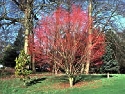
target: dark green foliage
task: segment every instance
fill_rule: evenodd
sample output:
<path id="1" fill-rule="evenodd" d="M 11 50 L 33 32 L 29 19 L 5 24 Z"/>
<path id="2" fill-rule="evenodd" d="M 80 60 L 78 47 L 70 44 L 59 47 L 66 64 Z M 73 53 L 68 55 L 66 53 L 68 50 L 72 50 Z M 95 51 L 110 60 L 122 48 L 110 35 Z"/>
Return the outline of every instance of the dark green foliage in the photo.
<path id="1" fill-rule="evenodd" d="M 16 68 L 15 66 L 16 71 L 15 69 L 15 75 L 20 76 L 22 76 L 22 81 L 23 79 L 24 83 L 28 80 L 29 80 L 28 74 L 29 75 L 31 72 L 32 71 L 28 69 L 27 66 L 29 66 L 30 61 L 29 63 L 30 57 L 29 59 L 30 56 L 26 54 L 25 54 L 24 50 L 22 50 L 19 55 L 19 57 L 15 59 L 16 63 Z"/>
<path id="2" fill-rule="evenodd" d="M 107 72 L 112 73 L 119 73 L 119 68 L 120 68 L 117 61 L 115 60 L 111 60 L 108 62 L 104 62 L 102 69 L 103 74 L 104 73 L 109 73 Z"/>
<path id="3" fill-rule="evenodd" d="M 119 42 L 117 42 L 118 44 L 117 45 L 117 49 L 116 54 L 117 60 L 119 63 L 120 67 L 120 71 L 121 73 L 125 73 L 125 32 L 124 31 L 122 32 L 118 32 L 117 35 L 119 38 Z"/>
<path id="4" fill-rule="evenodd" d="M 15 60 L 15 59 L 18 55 L 17 51 L 14 49 L 15 48 L 10 45 L 8 45 L 5 49 L 4 55 L 2 60 L 2 64 L 7 67 L 15 67 L 15 63 L 16 64 L 14 60 Z"/>
<path id="5" fill-rule="evenodd" d="M 15 49 L 18 51 L 22 50 L 24 46 L 24 36 L 23 31 L 25 31 L 21 28 L 18 32 L 18 34 L 15 41 L 14 40 L 14 44 L 13 44 Z"/>
<path id="6" fill-rule="evenodd" d="M 108 52 L 108 56 L 106 57 L 106 54 L 105 57 L 108 62 L 109 59 L 110 59 L 114 60 L 109 63 L 114 62 L 118 62 L 118 66 L 120 67 L 120 73 L 125 73 L 125 62 L 124 64 L 125 60 L 125 40 L 124 42 L 125 38 L 125 33 L 123 32 L 115 32 L 111 30 L 110 30 L 105 33 L 106 35 L 106 42 L 111 50 L 111 51 L 109 54 L 109 50 Z M 111 57 L 108 59 L 107 57 L 109 57 L 111 55 L 112 57 L 111 59 Z M 112 55 L 110 54 L 111 53 L 112 53 Z"/>
<path id="7" fill-rule="evenodd" d="M 114 52 L 113 49 L 112 49 L 110 44 L 106 46 L 106 53 L 103 57 L 104 64 L 102 65 L 101 70 L 102 73 L 109 73 L 107 72 L 112 73 L 119 73 L 119 66 L 117 60 L 115 60 Z"/>
<path id="8" fill-rule="evenodd" d="M 7 67 L 15 67 L 16 63 L 15 64 L 15 59 L 18 55 L 20 50 L 23 49 L 24 39 L 23 33 L 23 29 L 21 28 L 18 33 L 17 37 L 14 43 L 10 45 L 9 45 L 4 49 L 3 56 L 0 61 L 1 63 Z"/>
<path id="9" fill-rule="evenodd" d="M 2 64 L 3 66 L 4 60 L 3 62 L 3 58 L 0 59 L 0 64 Z"/>

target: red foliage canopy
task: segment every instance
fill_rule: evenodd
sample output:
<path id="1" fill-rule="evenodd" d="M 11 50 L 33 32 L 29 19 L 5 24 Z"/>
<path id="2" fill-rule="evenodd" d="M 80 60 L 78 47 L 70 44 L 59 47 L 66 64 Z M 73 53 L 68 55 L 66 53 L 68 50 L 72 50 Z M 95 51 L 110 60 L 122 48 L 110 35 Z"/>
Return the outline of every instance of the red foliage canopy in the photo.
<path id="1" fill-rule="evenodd" d="M 88 38 L 91 37 L 92 39 L 92 44 L 91 48 L 90 48 L 92 52 L 91 56 L 91 60 L 92 62 L 97 60 L 97 59 L 101 58 L 105 51 L 105 44 L 104 46 L 105 39 L 105 35 L 98 30 L 100 29 L 93 29 L 93 32 L 90 36 L 88 33 L 89 24 L 88 21 L 88 16 L 87 12 L 83 11 L 79 6 L 73 6 L 70 12 L 62 8 L 58 8 L 51 16 L 43 17 L 39 22 L 39 26 L 35 29 L 34 42 L 35 43 L 30 42 L 29 45 L 30 52 L 34 53 L 36 58 L 36 62 L 40 62 L 46 59 L 53 60 L 59 65 L 59 66 L 64 68 L 70 65 L 71 65 L 72 68 L 74 65 L 72 64 L 76 64 L 75 66 L 76 66 L 81 63 L 85 63 L 86 61 L 86 55 L 87 51 L 86 47 L 87 47 Z M 97 61 L 96 64 L 98 63 Z"/>

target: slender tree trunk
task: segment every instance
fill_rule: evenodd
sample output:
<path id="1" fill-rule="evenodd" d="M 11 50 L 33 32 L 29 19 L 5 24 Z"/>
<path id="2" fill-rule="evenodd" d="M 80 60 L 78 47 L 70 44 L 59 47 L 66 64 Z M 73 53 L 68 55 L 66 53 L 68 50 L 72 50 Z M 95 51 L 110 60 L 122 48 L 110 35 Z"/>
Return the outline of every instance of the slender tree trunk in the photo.
<path id="1" fill-rule="evenodd" d="M 109 78 L 109 71 L 107 74 L 107 78 Z"/>
<path id="2" fill-rule="evenodd" d="M 30 48 L 28 44 L 29 42 L 29 37 L 30 33 L 32 37 L 32 42 L 34 42 L 33 28 L 33 18 L 32 14 L 33 4 L 33 0 L 27 0 L 26 4 L 25 13 L 25 19 L 24 23 L 25 29 L 25 34 L 24 47 L 25 54 L 28 54 L 29 52 L 29 48 Z M 34 53 L 31 53 L 31 61 L 30 59 L 31 63 L 30 65 L 34 73 L 36 71 L 35 68 L 35 57 Z"/>
<path id="3" fill-rule="evenodd" d="M 32 70 L 34 74 L 36 72 L 35 65 L 35 54 L 33 52 L 31 57 L 32 61 L 31 59 L 32 66 Z"/>
<path id="4" fill-rule="evenodd" d="M 73 77 L 69 77 L 69 81 L 70 87 L 73 87 L 74 79 Z"/>
<path id="5" fill-rule="evenodd" d="M 31 65 L 33 73 L 37 72 L 36 71 L 35 66 L 35 55 L 33 50 L 31 53 L 31 61 L 32 67 Z M 31 35 L 32 33 L 31 37 L 32 36 L 31 40 L 32 38 L 31 42 L 33 43 L 34 46 L 34 34 L 32 30 Z M 34 50 L 34 49 L 35 48 L 31 49 Z M 33 28 L 32 27 L 32 29 L 33 29 Z"/>
<path id="6" fill-rule="evenodd" d="M 54 74 L 57 75 L 58 74 L 57 65 L 55 62 L 54 67 Z"/>
<path id="7" fill-rule="evenodd" d="M 25 9 L 25 20 L 24 24 L 25 28 L 25 35 L 24 44 L 24 48 L 25 54 L 28 54 L 28 42 L 29 40 L 28 41 L 29 37 L 28 38 L 30 31 L 29 33 L 28 21 L 27 17 L 28 15 L 28 11 L 29 10 Z"/>
<path id="8" fill-rule="evenodd" d="M 81 74 L 84 73 L 85 65 L 83 62 L 81 70 Z"/>
<path id="9" fill-rule="evenodd" d="M 91 18 L 92 14 L 92 0 L 89 0 L 89 10 L 88 8 L 89 15 L 87 16 L 89 16 L 88 20 L 89 18 L 89 22 L 88 26 L 89 24 L 88 29 L 88 39 L 87 52 L 87 59 L 85 69 L 85 74 L 88 74 L 89 73 L 89 69 L 91 58 L 91 49 L 90 49 L 92 45 L 92 41 L 91 37 L 92 31 L 92 16 Z"/>

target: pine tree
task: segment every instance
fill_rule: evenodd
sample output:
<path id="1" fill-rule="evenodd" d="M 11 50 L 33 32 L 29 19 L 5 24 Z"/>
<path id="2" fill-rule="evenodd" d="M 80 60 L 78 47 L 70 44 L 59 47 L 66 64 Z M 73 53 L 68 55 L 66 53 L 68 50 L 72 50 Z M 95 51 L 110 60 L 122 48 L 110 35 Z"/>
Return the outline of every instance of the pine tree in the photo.
<path id="1" fill-rule="evenodd" d="M 113 49 L 112 48 L 110 43 L 109 45 L 107 45 L 106 49 L 106 53 L 103 57 L 104 64 L 102 65 L 101 70 L 102 73 L 119 73 L 119 66 L 117 60 L 115 58 Z"/>
<path id="2" fill-rule="evenodd" d="M 21 28 L 18 32 L 18 34 L 14 43 L 14 48 L 18 51 L 22 50 L 24 46 L 24 38 L 23 29 Z"/>

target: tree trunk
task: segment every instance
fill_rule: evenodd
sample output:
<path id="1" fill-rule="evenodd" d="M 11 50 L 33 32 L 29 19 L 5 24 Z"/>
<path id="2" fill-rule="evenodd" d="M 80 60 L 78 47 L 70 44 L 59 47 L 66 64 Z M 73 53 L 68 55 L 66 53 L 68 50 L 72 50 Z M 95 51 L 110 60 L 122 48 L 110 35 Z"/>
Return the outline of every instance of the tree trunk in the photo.
<path id="1" fill-rule="evenodd" d="M 107 74 L 107 78 L 109 78 L 109 71 Z"/>
<path id="2" fill-rule="evenodd" d="M 86 64 L 82 64 L 81 73 L 81 74 L 84 73 L 85 65 Z"/>
<path id="3" fill-rule="evenodd" d="M 89 70 L 91 58 L 91 49 L 90 49 L 92 45 L 92 37 L 91 39 L 92 31 L 92 16 L 91 18 L 92 14 L 92 0 L 89 0 L 89 11 L 88 9 L 89 15 L 88 14 L 89 18 L 88 16 L 89 23 L 88 26 L 89 24 L 88 29 L 88 38 L 87 51 L 87 56 L 86 54 L 87 58 L 85 69 L 85 74 L 89 74 Z"/>
<path id="4" fill-rule="evenodd" d="M 35 59 L 34 48 L 33 48 L 31 52 L 31 61 L 32 67 L 31 65 L 33 73 L 37 72 L 36 71 L 35 66 Z M 34 46 L 34 35 L 33 31 L 30 33 L 32 33 L 31 37 L 32 35 L 31 41 L 33 44 Z"/>
<path id="5" fill-rule="evenodd" d="M 85 74 L 89 74 L 89 72 L 90 60 L 88 59 L 86 63 L 85 72 L 84 70 Z"/>
<path id="6" fill-rule="evenodd" d="M 34 74 L 36 72 L 35 65 L 35 54 L 32 54 L 32 70 Z"/>
<path id="7" fill-rule="evenodd" d="M 70 87 L 73 87 L 74 78 L 73 77 L 69 77 L 69 81 Z"/>
<path id="8" fill-rule="evenodd" d="M 25 16 L 25 23 L 24 21 L 25 25 L 24 23 L 25 27 L 25 35 L 24 44 L 24 48 L 25 54 L 28 54 L 28 40 L 29 42 L 28 38 L 29 39 L 28 35 L 29 37 L 29 32 L 27 24 L 28 24 L 27 17 Z M 26 13 L 24 14 L 27 15 L 27 12 L 25 11 Z"/>
<path id="9" fill-rule="evenodd" d="M 27 0 L 26 4 L 25 7 L 26 5 L 25 12 L 25 19 L 24 23 L 25 29 L 25 34 L 24 47 L 25 54 L 29 54 L 29 43 L 28 45 L 29 41 L 29 37 L 30 33 L 32 37 L 32 42 L 34 42 L 33 28 L 33 19 L 32 12 L 33 6 L 33 2 L 34 1 L 30 0 L 31 1 Z M 30 59 L 31 63 L 29 66 L 31 65 L 31 69 L 32 69 L 34 73 L 35 71 L 35 57 L 33 56 L 35 56 L 32 52 L 31 55 L 31 61 Z"/>
<path id="10" fill-rule="evenodd" d="M 58 73 L 57 64 L 55 62 L 54 67 L 54 74 L 57 75 Z"/>

